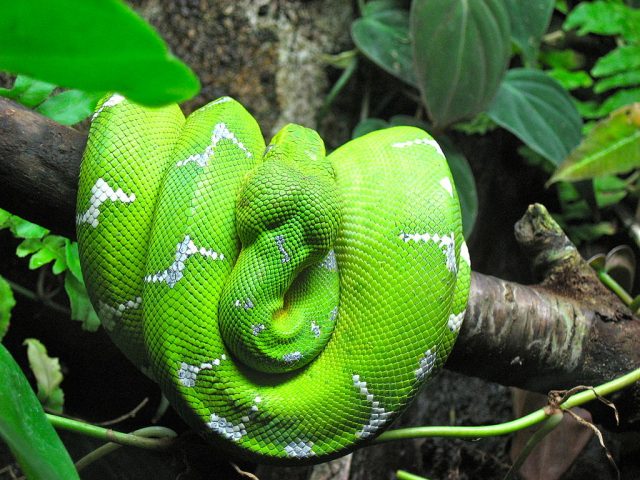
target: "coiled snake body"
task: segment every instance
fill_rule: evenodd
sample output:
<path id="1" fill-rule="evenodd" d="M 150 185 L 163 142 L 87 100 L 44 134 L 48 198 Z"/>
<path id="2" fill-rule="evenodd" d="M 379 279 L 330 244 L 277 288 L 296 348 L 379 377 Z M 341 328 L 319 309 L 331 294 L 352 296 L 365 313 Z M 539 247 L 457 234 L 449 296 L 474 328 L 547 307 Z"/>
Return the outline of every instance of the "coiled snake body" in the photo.
<path id="1" fill-rule="evenodd" d="M 237 102 L 224 96 L 184 118 L 178 107 L 144 108 L 114 94 L 100 103 L 93 120 L 81 170 L 77 222 L 82 267 L 90 296 L 105 329 L 128 357 L 159 383 L 165 395 L 189 424 L 223 446 L 253 460 L 279 462 L 317 462 L 341 455 L 375 438 L 408 405 L 426 379 L 445 362 L 464 316 L 470 280 L 469 256 L 463 239 L 458 199 L 445 158 L 436 142 L 425 131 L 412 127 L 394 127 L 354 139 L 326 157 L 322 140 L 314 131 L 292 124 L 283 128 L 266 148 L 256 120 Z"/>

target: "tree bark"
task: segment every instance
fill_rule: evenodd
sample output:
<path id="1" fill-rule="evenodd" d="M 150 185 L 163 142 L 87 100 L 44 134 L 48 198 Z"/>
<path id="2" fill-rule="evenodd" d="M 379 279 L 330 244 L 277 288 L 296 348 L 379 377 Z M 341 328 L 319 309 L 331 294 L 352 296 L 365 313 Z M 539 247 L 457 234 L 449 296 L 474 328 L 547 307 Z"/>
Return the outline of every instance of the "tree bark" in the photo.
<path id="1" fill-rule="evenodd" d="M 575 384 L 595 384 L 602 383 L 640 365 L 640 323 L 597 279 L 564 234 L 542 208 L 533 206 L 519 224 L 517 239 L 530 256 L 541 283 L 535 286 L 526 286 L 474 272 L 468 308 L 458 341 L 447 365 L 449 369 L 504 384 L 544 393 L 550 389 L 567 388 Z M 75 237 L 74 225 L 77 178 L 85 136 L 70 128 L 59 125 L 10 101 L 0 98 L 0 207 L 69 237 Z"/>

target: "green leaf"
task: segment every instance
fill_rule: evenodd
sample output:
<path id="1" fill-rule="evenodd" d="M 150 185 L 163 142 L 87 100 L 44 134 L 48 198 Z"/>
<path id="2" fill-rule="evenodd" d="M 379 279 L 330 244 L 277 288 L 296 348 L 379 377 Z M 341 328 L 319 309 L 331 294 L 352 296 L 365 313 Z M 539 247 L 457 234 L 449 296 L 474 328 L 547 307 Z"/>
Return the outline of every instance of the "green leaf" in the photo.
<path id="1" fill-rule="evenodd" d="M 438 136 L 437 141 L 441 146 L 444 152 L 452 174 L 461 206 L 464 235 L 467 239 L 472 232 L 476 221 L 478 207 L 478 200 L 476 186 L 474 177 L 466 157 L 455 146 L 446 136 Z"/>
<path id="2" fill-rule="evenodd" d="M 12 451 L 27 478 L 32 479 L 63 480 L 80 479 L 68 453 L 44 413 L 41 405 L 19 367 L 4 346 L 0 343 L 0 413 L 0 435 Z"/>
<path id="3" fill-rule="evenodd" d="M 65 289 L 69 298 L 71 307 L 71 315 L 73 320 L 81 321 L 83 329 L 90 331 L 96 331 L 100 325 L 100 321 L 90 302 L 86 288 L 83 282 L 77 278 L 69 271 L 65 274 Z"/>
<path id="4" fill-rule="evenodd" d="M 0 210 L 0 229 L 2 229 L 10 227 L 10 220 L 12 216 L 10 213 L 5 210 L 1 209 Z"/>
<path id="5" fill-rule="evenodd" d="M 526 69 L 512 69 L 507 74 L 494 100 L 487 113 L 497 123 L 514 134 L 533 150 L 539 153 L 557 166 L 580 141 L 582 121 L 568 93 L 554 80 L 538 70 Z"/>
<path id="6" fill-rule="evenodd" d="M 506 7 L 502 0 L 414 0 L 411 9 L 411 31 L 418 84 L 431 119 L 438 129 L 458 121 L 469 118 L 484 110 L 494 97 L 504 75 L 511 52 L 509 17 Z"/>
<path id="7" fill-rule="evenodd" d="M 604 120 L 598 123 L 564 162 L 560 165 L 548 183 L 552 183 L 560 180 L 574 181 L 625 172 L 640 166 L 640 102 L 617 110 Z"/>
<path id="8" fill-rule="evenodd" d="M 620 3 L 605 1 L 595 1 L 593 2 L 582 2 L 575 8 L 568 15 L 563 26 L 564 30 L 578 29 L 578 35 L 585 35 L 590 33 L 602 35 L 620 35 L 629 40 L 634 40 L 640 38 L 640 12 L 630 8 Z"/>
<path id="9" fill-rule="evenodd" d="M 509 14 L 512 39 L 521 51 L 526 64 L 534 64 L 537 56 L 541 39 L 543 35 L 547 30 L 554 7 L 555 0 L 539 0 L 533 1 L 511 0 L 505 0 Z"/>
<path id="10" fill-rule="evenodd" d="M 39 104 L 47 98 L 56 87 L 55 85 L 30 78 L 23 75 L 18 75 L 15 81 L 12 89 L 8 89 L 0 88 L 0 96 L 6 97 L 30 108 Z"/>
<path id="11" fill-rule="evenodd" d="M 15 305 L 15 300 L 12 289 L 7 281 L 0 274 L 0 342 L 8 330 L 12 309 Z"/>
<path id="12" fill-rule="evenodd" d="M 186 100 L 196 94 L 199 88 L 198 78 L 187 66 L 171 55 L 159 35 L 141 18 L 120 0 L 89 1 L 85 0 L 31 0 L 27 2 L 4 2 L 0 19 L 0 69 L 33 77 L 62 86 L 93 92 L 104 91 L 116 91 L 137 102 L 147 105 L 159 105 Z"/>
<path id="13" fill-rule="evenodd" d="M 403 2 L 400 0 L 373 0 L 367 2 L 364 6 L 362 12 L 362 16 L 370 16 L 383 11 L 388 10 L 401 10 L 403 7 Z"/>
<path id="14" fill-rule="evenodd" d="M 618 203 L 625 198 L 628 192 L 627 188 L 628 186 L 625 181 L 616 176 L 605 176 L 594 178 L 593 183 L 594 190 L 597 204 L 599 208 L 604 208 Z"/>
<path id="15" fill-rule="evenodd" d="M 630 45 L 618 47 L 606 55 L 598 59 L 591 72 L 592 76 L 599 77 L 608 76 L 614 74 L 640 68 L 640 45 Z"/>
<path id="16" fill-rule="evenodd" d="M 579 88 L 588 88 L 593 84 L 593 80 L 585 71 L 572 71 L 555 68 L 546 72 L 549 76 L 555 80 L 567 90 L 573 90 Z"/>
<path id="17" fill-rule="evenodd" d="M 603 79 L 597 82 L 594 88 L 594 93 L 601 93 L 615 88 L 635 86 L 640 85 L 640 69 L 619 73 Z"/>
<path id="18" fill-rule="evenodd" d="M 79 257 L 78 246 L 77 242 L 72 242 L 67 239 L 65 247 L 65 253 L 66 263 L 69 270 L 79 281 L 83 279 Z"/>
<path id="19" fill-rule="evenodd" d="M 56 413 L 62 413 L 64 401 L 64 393 L 60 387 L 63 377 L 58 358 L 52 358 L 48 356 L 47 351 L 43 344 L 35 338 L 28 338 L 23 343 L 27 348 L 27 354 L 29 361 L 30 367 L 34 374 L 37 385 L 37 395 L 44 408 Z"/>
<path id="20" fill-rule="evenodd" d="M 73 125 L 83 120 L 91 115 L 94 111 L 98 100 L 104 96 L 104 92 L 98 93 L 91 93 L 79 90 L 68 90 L 50 98 L 35 109 L 43 115 L 48 117 L 63 125 Z"/>
<path id="21" fill-rule="evenodd" d="M 395 10 L 382 10 L 367 16 L 360 18 L 353 22 L 351 30 L 353 41 L 366 57 L 391 74 L 413 86 L 416 86 L 416 80 L 413 68 L 413 63 L 409 33 L 409 17 L 407 11 L 394 9 Z"/>
<path id="22" fill-rule="evenodd" d="M 13 234 L 16 238 L 33 239 L 40 239 L 50 232 L 45 228 L 33 223 L 23 219 L 14 215 L 12 218 L 12 227 L 11 229 Z"/>
<path id="23" fill-rule="evenodd" d="M 389 127 L 389 123 L 387 121 L 377 118 L 367 118 L 360 121 L 355 127 L 352 133 L 352 139 L 365 135 L 371 132 Z"/>
<path id="24" fill-rule="evenodd" d="M 633 89 L 626 89 L 617 91 L 601 104 L 595 112 L 596 114 L 594 118 L 599 118 L 609 114 L 615 110 L 622 107 L 636 102 L 640 102 L 640 88 Z"/>
<path id="25" fill-rule="evenodd" d="M 36 269 L 55 260 L 52 270 L 54 274 L 59 274 L 66 269 L 65 238 L 60 236 L 53 235 L 49 235 L 44 238 L 39 249 L 35 251 L 29 261 L 29 269 Z"/>

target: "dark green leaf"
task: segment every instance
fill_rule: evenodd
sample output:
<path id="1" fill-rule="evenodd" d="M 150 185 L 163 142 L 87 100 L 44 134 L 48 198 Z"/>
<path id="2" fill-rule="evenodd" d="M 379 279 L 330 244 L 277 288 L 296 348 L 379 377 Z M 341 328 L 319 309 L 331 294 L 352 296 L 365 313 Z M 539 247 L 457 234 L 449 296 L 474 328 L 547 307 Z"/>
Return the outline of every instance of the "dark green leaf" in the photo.
<path id="1" fill-rule="evenodd" d="M 72 316 L 73 320 L 81 321 L 83 329 L 90 331 L 96 331 L 100 325 L 100 321 L 90 302 L 86 288 L 83 282 L 78 279 L 68 270 L 65 276 L 65 289 L 70 301 Z"/>
<path id="2" fill-rule="evenodd" d="M 362 16 L 370 16 L 383 11 L 388 10 L 401 10 L 403 6 L 403 2 L 400 0 L 375 0 L 369 1 L 364 5 L 362 12 Z"/>
<path id="3" fill-rule="evenodd" d="M 596 125 L 573 152 L 559 167 L 551 179 L 550 184 L 559 180 L 574 181 L 623 172 L 640 167 L 640 102 L 615 111 L 607 118 Z"/>
<path id="4" fill-rule="evenodd" d="M 41 79 L 61 86 L 90 91 L 116 91 L 142 104 L 157 105 L 186 100 L 196 94 L 199 88 L 198 80 L 189 68 L 169 53 L 165 44 L 156 32 L 131 9 L 119 0 L 88 1 L 84 0 L 31 0 L 27 2 L 4 2 L 0 19 L 0 69 Z"/>
<path id="5" fill-rule="evenodd" d="M 442 136 L 438 136 L 437 141 L 441 146 L 448 162 L 454 181 L 461 206 L 464 235 L 467 239 L 473 230 L 477 216 L 478 204 L 478 200 L 475 181 L 472 171 L 466 158 L 454 145 L 447 137 Z"/>
<path id="6" fill-rule="evenodd" d="M 8 89 L 0 88 L 0 96 L 6 97 L 31 108 L 43 102 L 51 93 L 56 87 L 55 85 L 30 78 L 23 75 L 18 75 L 15 81 L 12 89 Z"/>
<path id="7" fill-rule="evenodd" d="M 98 100 L 104 96 L 104 92 L 100 93 L 91 93 L 79 90 L 68 90 L 50 98 L 35 109 L 43 115 L 48 117 L 63 125 L 73 125 L 83 120 L 91 115 L 94 111 Z"/>
<path id="8" fill-rule="evenodd" d="M 64 480 L 80 479 L 68 453 L 51 425 L 46 418 L 39 402 L 18 366 L 4 346 L 0 343 L 0 435 L 7 444 L 15 456 L 26 476 L 31 479 Z"/>
<path id="9" fill-rule="evenodd" d="M 548 27 L 554 7 L 555 0 L 539 0 L 533 1 L 511 0 L 505 0 L 510 17 L 511 35 L 514 42 L 520 50 L 527 64 L 531 64 L 535 63 L 541 39 Z"/>
<path id="10" fill-rule="evenodd" d="M 0 275 L 0 342 L 8 330 L 12 309 L 15 305 L 15 300 L 12 289 L 7 281 Z"/>
<path id="11" fill-rule="evenodd" d="M 371 132 L 389 127 L 389 123 L 384 120 L 377 118 L 367 118 L 362 120 L 357 124 L 352 133 L 352 139 L 365 135 Z"/>
<path id="12" fill-rule="evenodd" d="M 538 70 L 526 69 L 512 69 L 507 74 L 494 101 L 488 111 L 489 116 L 497 123 L 513 133 L 528 146 L 555 164 L 558 165 L 580 141 L 582 121 L 568 93 L 557 82 Z"/>
<path id="13" fill-rule="evenodd" d="M 64 401 L 64 393 L 60 387 L 63 377 L 58 358 L 52 358 L 48 356 L 46 348 L 39 340 L 32 338 L 28 338 L 23 343 L 27 348 L 27 354 L 29 361 L 30 367 L 35 377 L 38 390 L 37 394 L 38 398 L 44 407 L 53 412 L 58 413 L 62 413 Z"/>
<path id="14" fill-rule="evenodd" d="M 388 72 L 411 85 L 415 86 L 416 82 L 409 36 L 409 16 L 405 10 L 384 10 L 358 19 L 352 25 L 351 33 L 355 44 L 369 59 Z"/>
<path id="15" fill-rule="evenodd" d="M 413 0 L 411 12 L 411 25 L 416 73 L 420 89 L 430 116 L 435 126 L 440 128 L 473 116 L 486 108 L 495 95 L 506 69 L 511 52 L 509 17 L 503 0 Z"/>
<path id="16" fill-rule="evenodd" d="M 635 88 L 633 89 L 626 89 L 617 91 L 609 97 L 597 108 L 595 118 L 603 117 L 611 113 L 615 110 L 622 107 L 633 103 L 640 102 L 640 88 Z"/>

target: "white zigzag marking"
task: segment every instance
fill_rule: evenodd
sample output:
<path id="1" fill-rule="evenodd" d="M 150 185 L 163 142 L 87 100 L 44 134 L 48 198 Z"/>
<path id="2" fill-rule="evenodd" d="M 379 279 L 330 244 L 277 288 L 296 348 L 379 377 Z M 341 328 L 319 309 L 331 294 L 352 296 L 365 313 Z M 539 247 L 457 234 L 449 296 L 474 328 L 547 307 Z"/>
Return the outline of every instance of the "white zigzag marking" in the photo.
<path id="1" fill-rule="evenodd" d="M 101 301 L 99 302 L 98 315 L 105 329 L 112 331 L 116 324 L 116 321 L 121 318 L 125 311 L 129 309 L 136 309 L 140 307 L 142 303 L 142 297 L 137 297 L 133 300 L 129 300 L 121 304 L 116 305 L 115 307 Z"/>
<path id="2" fill-rule="evenodd" d="M 224 254 L 202 247 L 197 247 L 188 234 L 183 241 L 177 244 L 174 262 L 166 269 L 151 275 L 147 275 L 143 280 L 149 283 L 166 282 L 168 286 L 172 288 L 184 276 L 183 271 L 185 267 L 186 260 L 190 257 L 197 254 L 209 259 L 221 261 L 225 259 Z"/>
<path id="3" fill-rule="evenodd" d="M 316 455 L 312 448 L 314 444 L 312 441 L 305 441 L 298 439 L 295 441 L 291 442 L 285 447 L 285 451 L 289 457 L 296 458 L 305 458 Z"/>
<path id="4" fill-rule="evenodd" d="M 253 155 L 248 150 L 243 143 L 238 140 L 234 133 L 229 130 L 225 123 L 217 123 L 212 131 L 211 142 L 202 153 L 194 154 L 184 160 L 178 161 L 176 164 L 177 167 L 181 167 L 193 162 L 197 164 L 200 167 L 204 167 L 208 165 L 209 158 L 214 154 L 214 151 L 220 141 L 226 139 L 231 141 L 240 149 L 245 152 L 247 157 L 251 157 Z"/>
<path id="5" fill-rule="evenodd" d="M 455 238 L 453 232 L 447 235 L 440 236 L 439 234 L 419 233 L 413 233 L 411 234 L 403 232 L 398 236 L 405 242 L 413 241 L 416 242 L 424 242 L 433 241 L 439 245 L 446 257 L 446 265 L 449 271 L 457 274 L 457 266 L 455 256 Z"/>
<path id="6" fill-rule="evenodd" d="M 219 366 L 222 361 L 226 360 L 226 355 L 222 354 L 220 358 L 216 358 L 210 362 L 202 363 L 199 365 L 190 365 L 185 362 L 181 362 L 177 375 L 181 384 L 187 387 L 194 387 L 196 383 L 198 373 L 202 370 L 211 370 L 215 366 Z"/>
<path id="7" fill-rule="evenodd" d="M 129 195 L 125 194 L 121 188 L 115 190 L 102 178 L 98 178 L 91 190 L 91 196 L 89 202 L 90 205 L 84 213 L 77 215 L 76 220 L 77 225 L 86 223 L 95 228 L 99 225 L 100 206 L 107 201 L 129 203 L 135 201 L 136 197 L 133 192 Z"/>
<path id="8" fill-rule="evenodd" d="M 424 137 L 425 138 L 420 138 L 412 140 L 400 142 L 393 143 L 391 147 L 398 148 L 405 148 L 418 145 L 425 145 L 430 146 L 434 148 L 438 154 L 444 157 L 444 153 L 438 143 L 434 140 L 430 138 Z"/>
<path id="9" fill-rule="evenodd" d="M 426 351 L 424 355 L 420 360 L 419 365 L 419 369 L 415 370 L 415 374 L 418 381 L 423 381 L 431 372 L 434 366 L 437 357 L 436 353 L 436 349 L 435 347 Z"/>
<path id="10" fill-rule="evenodd" d="M 466 242 L 463 242 L 461 246 L 460 255 L 463 260 L 470 266 L 471 264 L 470 256 L 468 248 Z"/>
<path id="11" fill-rule="evenodd" d="M 354 386 L 358 389 L 360 394 L 366 398 L 367 402 L 371 404 L 371 411 L 368 423 L 363 426 L 362 430 L 356 432 L 356 437 L 365 439 L 373 435 L 389 421 L 392 414 L 392 412 L 387 412 L 384 408 L 380 406 L 380 402 L 375 400 L 373 395 L 368 389 L 365 381 L 361 381 L 359 375 L 353 375 L 352 378 Z"/>
<path id="12" fill-rule="evenodd" d="M 448 177 L 444 177 L 444 178 L 440 180 L 439 184 L 448 192 L 451 197 L 453 197 L 453 187 L 451 182 L 449 178 Z"/>
<path id="13" fill-rule="evenodd" d="M 125 97 L 117 93 L 113 95 L 103 103 L 99 109 L 94 113 L 92 117 L 92 121 L 102 112 L 104 108 L 114 106 L 120 103 L 124 100 L 125 100 Z"/>
<path id="14" fill-rule="evenodd" d="M 448 321 L 448 327 L 452 333 L 458 332 L 462 324 L 464 317 L 466 313 L 466 310 L 464 310 L 457 314 L 450 314 Z"/>
<path id="15" fill-rule="evenodd" d="M 230 440 L 237 442 L 247 433 L 245 423 L 241 422 L 235 425 L 225 418 L 212 413 L 210 417 L 211 421 L 207 423 L 207 426 L 217 433 Z M 248 419 L 248 417 L 243 417 Z"/>

